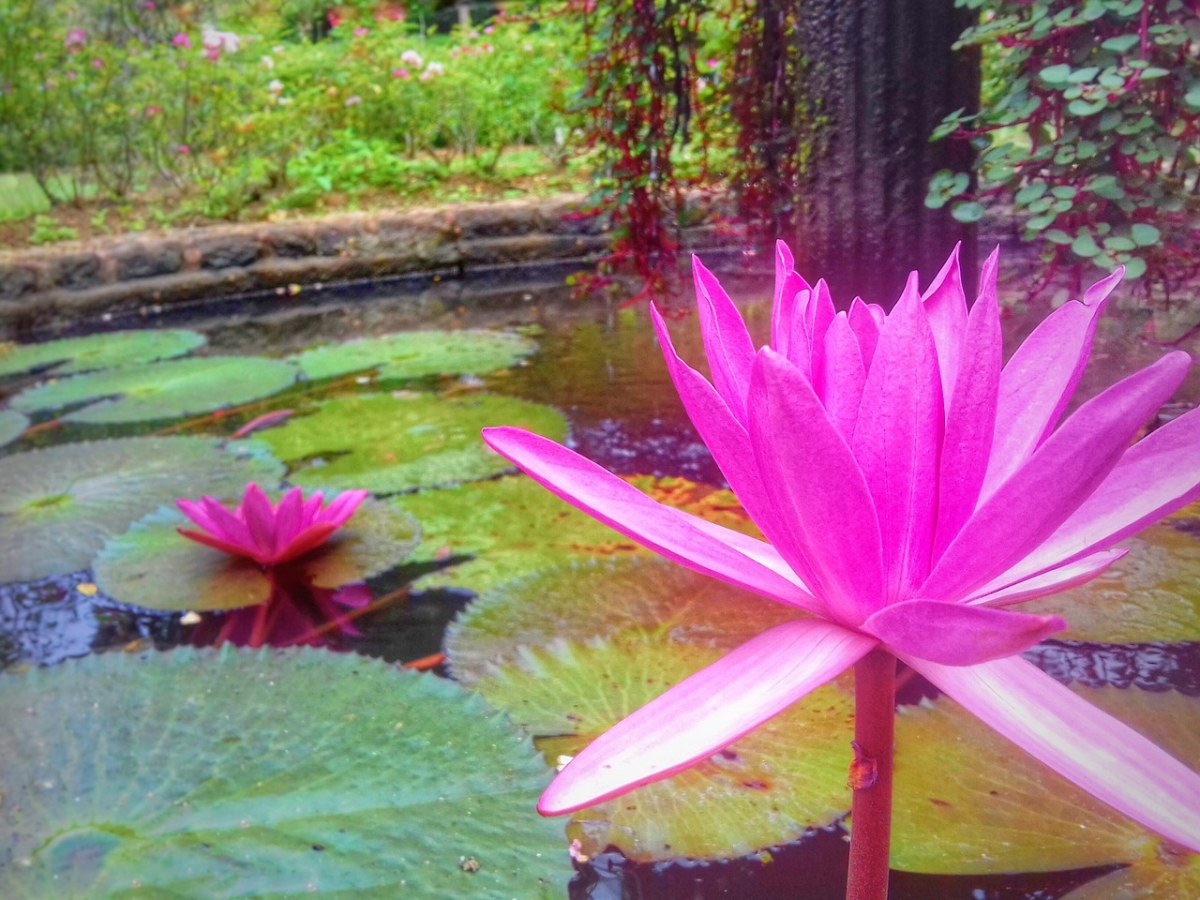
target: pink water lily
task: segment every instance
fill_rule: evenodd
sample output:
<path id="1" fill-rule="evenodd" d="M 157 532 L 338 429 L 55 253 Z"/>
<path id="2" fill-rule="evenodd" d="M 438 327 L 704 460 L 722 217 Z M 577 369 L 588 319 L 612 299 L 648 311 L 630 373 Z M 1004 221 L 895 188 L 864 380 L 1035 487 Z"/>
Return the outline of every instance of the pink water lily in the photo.
<path id="1" fill-rule="evenodd" d="M 295 559 L 319 546 L 352 517 L 369 492 L 357 490 L 343 492 L 326 506 L 322 492 L 315 492 L 306 501 L 299 487 L 287 491 L 277 505 L 253 482 L 247 485 L 241 502 L 232 512 L 213 497 L 203 496 L 199 502 L 180 498 L 177 507 L 203 531 L 179 528 L 180 534 L 215 549 L 252 560 L 263 566 L 277 565 Z"/>
<path id="2" fill-rule="evenodd" d="M 1128 726 L 1097 709 L 1023 659 L 1020 653 L 1067 624 L 1059 617 L 1020 613 L 1015 605 L 1089 580 L 1123 554 L 1114 544 L 1200 495 L 1200 411 L 1189 412 L 1133 444 L 1140 429 L 1182 383 L 1191 360 L 1174 351 L 1084 403 L 1060 424 L 1091 351 L 1096 322 L 1121 273 L 1108 277 L 1049 315 L 1004 365 L 994 253 L 983 266 L 979 298 L 967 308 L 956 251 L 923 294 L 914 272 L 892 312 L 858 300 L 838 312 L 823 281 L 812 286 L 796 273 L 788 249 L 778 245 L 770 344 L 756 348 L 736 307 L 713 275 L 697 261 L 693 269 L 710 379 L 680 359 L 657 310 L 652 314 L 668 368 L 688 414 L 741 503 L 767 538 L 760 541 L 659 504 L 603 468 L 544 438 L 508 427 L 485 430 L 487 444 L 568 502 L 671 560 L 809 613 L 766 631 L 622 720 L 573 759 L 543 794 L 539 811 L 556 815 L 592 805 L 700 762 L 882 647 L 995 729 L 1084 789 L 1171 840 L 1200 852 L 1200 776 Z"/>

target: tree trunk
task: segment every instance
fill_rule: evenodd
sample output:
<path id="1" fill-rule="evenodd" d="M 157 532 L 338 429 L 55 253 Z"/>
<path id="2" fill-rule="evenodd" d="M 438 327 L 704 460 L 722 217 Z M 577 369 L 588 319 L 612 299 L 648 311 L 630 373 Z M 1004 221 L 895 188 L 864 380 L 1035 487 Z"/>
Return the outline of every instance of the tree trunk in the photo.
<path id="1" fill-rule="evenodd" d="M 953 221 L 947 208 L 932 210 L 923 205 L 929 179 L 940 168 L 969 172 L 972 152 L 966 141 L 929 142 L 929 136 L 945 114 L 964 107 L 973 112 L 979 103 L 979 65 L 977 53 L 952 51 L 953 42 L 972 21 L 971 10 L 955 10 L 953 0 L 801 0 L 798 38 L 806 65 L 799 94 L 806 105 L 806 143 L 811 154 L 805 168 L 799 223 L 795 240 L 798 271 L 810 280 L 824 276 L 841 306 L 856 295 L 890 306 L 898 296 L 909 270 L 920 270 L 923 289 L 937 272 L 957 240 L 963 241 L 961 261 L 967 286 L 974 283 L 976 264 L 973 228 Z"/>

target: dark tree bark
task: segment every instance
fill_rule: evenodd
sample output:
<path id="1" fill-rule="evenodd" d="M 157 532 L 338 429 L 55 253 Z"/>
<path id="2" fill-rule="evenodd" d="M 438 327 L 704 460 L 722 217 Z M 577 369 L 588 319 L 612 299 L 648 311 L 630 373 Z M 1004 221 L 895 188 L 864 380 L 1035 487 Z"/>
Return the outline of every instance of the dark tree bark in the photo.
<path id="1" fill-rule="evenodd" d="M 929 142 L 929 136 L 945 114 L 960 108 L 977 109 L 979 91 L 978 55 L 952 51 L 953 43 L 973 18 L 970 10 L 955 10 L 953 0 L 804 0 L 800 3 L 798 37 L 806 64 L 800 91 L 806 105 L 806 141 L 812 153 L 806 164 L 798 225 L 794 240 L 799 272 L 809 278 L 825 277 L 840 305 L 857 295 L 890 306 L 900 292 L 909 270 L 920 270 L 923 288 L 936 273 L 957 240 L 963 240 L 961 260 L 968 285 L 973 283 L 976 265 L 973 228 L 955 222 L 947 209 L 931 210 L 923 206 L 929 178 L 941 168 L 970 172 L 971 150 L 966 141 Z"/>

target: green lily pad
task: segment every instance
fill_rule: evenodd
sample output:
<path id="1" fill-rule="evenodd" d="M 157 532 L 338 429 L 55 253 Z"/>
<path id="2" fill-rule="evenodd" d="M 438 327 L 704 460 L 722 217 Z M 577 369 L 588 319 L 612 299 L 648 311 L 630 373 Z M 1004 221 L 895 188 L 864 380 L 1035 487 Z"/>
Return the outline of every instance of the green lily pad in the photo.
<path id="1" fill-rule="evenodd" d="M 462 397 L 440 397 L 414 393 L 345 396 L 321 403 L 316 412 L 265 432 L 260 437 L 279 457 L 293 465 L 288 481 L 301 486 L 337 489 L 364 488 L 378 494 L 395 493 L 418 488 L 491 477 L 512 468 L 508 462 L 485 447 L 479 434 L 482 427 L 500 424 L 520 426 L 557 440 L 564 439 L 568 427 L 562 414 L 549 407 L 499 395 L 478 394 Z"/>
<path id="2" fill-rule="evenodd" d="M 11 410 L 2 410 L 0 414 L 0 448 L 20 438 L 29 425 L 29 419 L 21 413 Z"/>
<path id="3" fill-rule="evenodd" d="M 68 421 L 90 423 L 112 423 L 151 421 L 202 413 L 271 395 L 291 385 L 299 374 L 294 366 L 283 361 L 252 357 L 197 357 L 121 368 L 53 381 L 27 389 L 12 399 L 12 406 L 24 412 L 48 410 L 86 402 L 86 406 L 62 417 Z"/>
<path id="4" fill-rule="evenodd" d="M 1164 869 L 1174 865 L 1161 839 L 1071 784 L 944 697 L 933 704 L 901 708 L 896 731 L 896 766 L 891 865 L 900 870 L 942 874 L 989 874 L 1059 870 L 1120 863 Z M 1177 693 L 1075 687 L 1074 691 L 1142 732 L 1189 765 L 1200 764 L 1200 699 Z M 1106 896 L 1193 896 L 1195 891 L 1159 894 L 1110 894 Z"/>
<path id="5" fill-rule="evenodd" d="M 1063 896 L 1062 900 L 1112 900 L 1116 898 L 1180 898 L 1200 896 L 1200 855 L 1179 851 L 1160 843 L 1152 857 L 1136 861 L 1130 866 L 1097 878 Z"/>
<path id="6" fill-rule="evenodd" d="M 177 509 L 164 507 L 135 523 L 128 532 L 109 540 L 94 562 L 96 582 L 105 593 L 121 602 L 170 611 L 233 609 L 265 602 L 271 596 L 271 581 L 257 564 L 205 546 L 178 534 L 177 527 L 191 524 Z M 406 513 L 387 503 L 368 499 L 361 504 L 354 516 L 321 547 L 285 565 L 316 587 L 333 588 L 367 579 L 403 562 L 417 541 L 417 525 Z"/>
<path id="7" fill-rule="evenodd" d="M 769 628 L 803 615 L 798 610 L 696 573 L 653 555 L 602 561 L 578 561 L 557 566 L 531 578 L 516 581 L 480 597 L 449 627 L 444 644 L 454 677 L 471 687 L 494 674 L 497 669 L 520 661 L 526 646 L 542 646 L 556 638 L 584 642 L 596 637 L 613 637 L 624 634 L 653 635 L 666 645 L 691 645 L 728 651 Z"/>
<path id="8" fill-rule="evenodd" d="M 537 792 L 548 781 L 545 766 L 500 716 L 445 679 L 404 673 L 376 660 L 315 650 L 259 652 L 177 650 L 167 654 L 107 655 L 0 678 L 0 719 L 20 726 L 1 730 L 0 819 L 9 865 L 0 866 L 0 894 L 7 897 L 190 896 L 297 896 L 313 892 L 351 896 L 478 897 L 563 897 L 570 872 L 559 822 L 540 820 L 533 808 Z"/>
<path id="9" fill-rule="evenodd" d="M 239 495 L 249 480 L 270 486 L 278 483 L 283 467 L 252 442 L 223 445 L 215 439 L 189 437 L 137 438 L 59 445 L 0 458 L 0 583 L 23 581 L 63 574 L 87 567 L 108 538 L 125 530 L 135 520 L 178 497 Z"/>
<path id="10" fill-rule="evenodd" d="M 644 786 L 620 798 L 574 813 L 567 830 L 568 838 L 580 840 L 580 851 L 591 856 L 614 845 L 631 858 L 642 861 L 678 858 L 729 858 L 800 838 L 808 828 L 827 826 L 844 814 L 851 800 L 846 782 L 853 728 L 853 696 L 841 686 L 825 686 L 706 761 L 668 779 Z M 606 729 L 677 682 L 723 655 L 718 648 L 670 641 L 665 635 L 628 636 L 586 644 L 557 641 L 548 648 L 526 648 L 520 666 L 508 665 L 475 686 L 487 700 L 505 710 L 525 729 L 546 740 L 539 742 L 548 756 L 573 755 Z"/>
<path id="11" fill-rule="evenodd" d="M 1130 552 L 1099 577 L 1080 587 L 1021 605 L 1021 612 L 1062 615 L 1067 621 L 1070 629 L 1056 636 L 1066 639 L 1112 643 L 1176 642 L 1200 640 L 1200 540 L 1167 524 L 1152 527 L 1128 542 Z"/>
<path id="12" fill-rule="evenodd" d="M 52 366 L 54 374 L 70 374 L 139 364 L 181 356 L 203 345 L 207 341 L 203 335 L 189 330 L 153 330 L 149 329 L 113 332 L 27 345 L 0 345 L 0 375 L 10 375 Z"/>
<path id="13" fill-rule="evenodd" d="M 381 380 L 400 380 L 447 374 L 481 374 L 510 366 L 533 352 L 538 345 L 528 337 L 510 332 L 476 330 L 407 332 L 315 348 L 292 357 L 307 377 L 314 380 L 374 369 Z"/>
<path id="14" fill-rule="evenodd" d="M 439 490 L 418 492 L 403 498 L 402 503 L 421 523 L 423 537 L 416 558 L 423 561 L 470 556 L 466 561 L 427 574 L 413 584 L 418 589 L 453 586 L 481 594 L 517 578 L 524 577 L 567 560 L 647 553 L 637 544 L 581 512 L 525 476 L 514 476 Z M 731 493 L 678 478 L 659 479 L 640 477 L 631 481 L 659 500 L 728 527 L 752 533 L 754 527 Z"/>

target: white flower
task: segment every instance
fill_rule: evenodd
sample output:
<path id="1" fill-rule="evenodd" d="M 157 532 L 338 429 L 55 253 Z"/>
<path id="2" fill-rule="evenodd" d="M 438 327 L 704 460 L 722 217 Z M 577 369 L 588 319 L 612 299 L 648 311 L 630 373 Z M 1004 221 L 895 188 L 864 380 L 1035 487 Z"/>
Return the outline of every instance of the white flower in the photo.
<path id="1" fill-rule="evenodd" d="M 431 76 L 439 76 L 444 74 L 445 70 L 444 65 L 435 61 L 429 63 L 426 67 L 425 71 Z"/>
<path id="2" fill-rule="evenodd" d="M 422 57 L 414 50 L 410 49 L 402 52 L 400 59 L 402 63 L 418 68 L 422 66 L 423 62 Z"/>
<path id="3" fill-rule="evenodd" d="M 268 90 L 273 94 L 283 93 L 284 87 L 281 81 L 277 79 L 273 79 L 267 86 Z"/>

